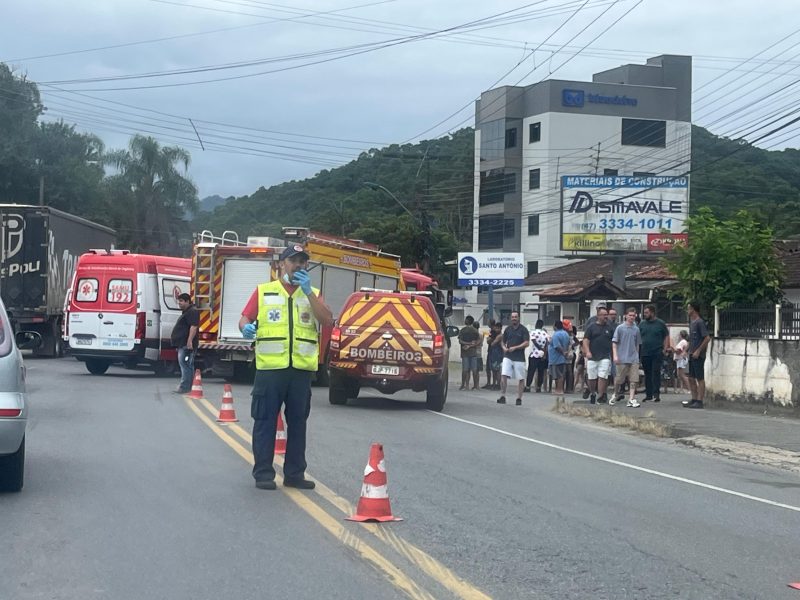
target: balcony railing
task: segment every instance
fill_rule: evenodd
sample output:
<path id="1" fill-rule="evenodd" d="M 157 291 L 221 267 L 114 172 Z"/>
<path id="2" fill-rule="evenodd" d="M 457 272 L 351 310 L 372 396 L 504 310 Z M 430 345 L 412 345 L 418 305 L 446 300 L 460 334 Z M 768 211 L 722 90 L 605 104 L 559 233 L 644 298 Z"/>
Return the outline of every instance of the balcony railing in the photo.
<path id="1" fill-rule="evenodd" d="M 764 305 L 736 304 L 721 310 L 715 308 L 715 326 L 714 335 L 718 338 L 739 338 L 785 340 L 800 340 L 800 305 L 784 304 Z"/>

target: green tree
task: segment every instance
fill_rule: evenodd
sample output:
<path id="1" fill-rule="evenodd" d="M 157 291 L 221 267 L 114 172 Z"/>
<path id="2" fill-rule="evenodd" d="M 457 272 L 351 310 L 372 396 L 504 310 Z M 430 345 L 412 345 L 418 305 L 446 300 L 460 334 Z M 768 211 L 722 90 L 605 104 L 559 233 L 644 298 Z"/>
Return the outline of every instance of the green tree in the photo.
<path id="1" fill-rule="evenodd" d="M 6 65 L 0 62 L 0 202 L 15 203 L 31 203 L 38 195 L 38 180 L 35 147 L 39 131 L 37 121 L 43 110 L 38 89 L 35 83 L 28 81 L 24 75 L 18 76 Z"/>
<path id="2" fill-rule="evenodd" d="M 180 240 L 186 240 L 190 232 L 184 217 L 187 211 L 195 212 L 198 207 L 197 189 L 192 181 L 185 174 L 190 163 L 190 154 L 182 148 L 173 146 L 161 146 L 155 138 L 136 135 L 130 140 L 128 149 L 111 152 L 105 158 L 106 163 L 117 167 L 118 173 L 110 178 L 106 190 L 113 193 L 110 202 L 117 226 L 130 248 L 137 251 L 173 254 L 185 251 Z"/>
<path id="3" fill-rule="evenodd" d="M 663 259 L 667 267 L 679 278 L 679 288 L 675 291 L 684 298 L 696 301 L 705 307 L 715 306 L 724 308 L 734 303 L 748 303 L 777 302 L 782 296 L 781 286 L 783 268 L 775 252 L 772 231 L 758 222 L 749 212 L 742 210 L 727 219 L 718 219 L 707 206 L 688 218 L 686 229 L 689 237 L 689 246 L 675 248 L 674 256 Z"/>

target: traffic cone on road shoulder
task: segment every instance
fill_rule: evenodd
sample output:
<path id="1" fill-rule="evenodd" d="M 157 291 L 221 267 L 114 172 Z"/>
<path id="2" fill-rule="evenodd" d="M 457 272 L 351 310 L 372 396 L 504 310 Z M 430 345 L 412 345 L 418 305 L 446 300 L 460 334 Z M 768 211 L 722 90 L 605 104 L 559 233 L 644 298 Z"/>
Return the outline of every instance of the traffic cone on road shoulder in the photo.
<path id="1" fill-rule="evenodd" d="M 356 514 L 346 519 L 359 522 L 372 521 L 382 522 L 399 521 L 403 519 L 392 515 L 387 489 L 387 478 L 382 443 L 373 443 L 370 450 L 369 460 L 365 470 L 361 494 L 356 510 Z"/>
<path id="2" fill-rule="evenodd" d="M 189 397 L 196 399 L 200 399 L 204 398 L 204 394 L 202 385 L 201 372 L 199 369 L 196 369 L 194 375 L 191 391 Z"/>
<path id="3" fill-rule="evenodd" d="M 217 422 L 238 422 L 233 404 L 233 398 L 230 384 L 225 384 L 221 405 Z"/>
<path id="4" fill-rule="evenodd" d="M 276 431 L 274 453 L 276 454 L 285 455 L 286 451 L 286 446 L 287 436 L 280 410 L 278 413 Z"/>

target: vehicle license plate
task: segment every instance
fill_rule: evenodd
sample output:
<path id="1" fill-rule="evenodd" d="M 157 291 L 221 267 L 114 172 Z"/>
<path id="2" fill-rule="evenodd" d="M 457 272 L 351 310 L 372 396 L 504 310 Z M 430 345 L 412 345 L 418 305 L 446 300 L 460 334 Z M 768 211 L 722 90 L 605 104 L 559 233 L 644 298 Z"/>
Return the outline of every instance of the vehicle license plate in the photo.
<path id="1" fill-rule="evenodd" d="M 372 374 L 379 375 L 399 375 L 400 370 L 398 366 L 373 365 L 372 368 Z"/>
<path id="2" fill-rule="evenodd" d="M 75 341 L 76 345 L 92 345 L 92 338 L 75 338 Z"/>

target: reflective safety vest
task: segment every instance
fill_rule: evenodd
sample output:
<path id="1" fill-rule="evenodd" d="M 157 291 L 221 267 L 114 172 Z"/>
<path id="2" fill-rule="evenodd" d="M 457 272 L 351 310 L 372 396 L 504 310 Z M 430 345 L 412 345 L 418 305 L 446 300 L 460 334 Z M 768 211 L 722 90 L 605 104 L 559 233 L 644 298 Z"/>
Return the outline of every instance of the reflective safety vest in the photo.
<path id="1" fill-rule="evenodd" d="M 280 279 L 257 286 L 259 302 L 258 319 L 255 348 L 256 366 L 259 370 L 285 369 L 291 366 L 297 369 L 317 372 L 319 356 L 318 325 L 307 296 L 298 287 L 290 297 Z M 320 290 L 312 288 L 317 297 Z"/>

